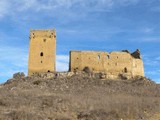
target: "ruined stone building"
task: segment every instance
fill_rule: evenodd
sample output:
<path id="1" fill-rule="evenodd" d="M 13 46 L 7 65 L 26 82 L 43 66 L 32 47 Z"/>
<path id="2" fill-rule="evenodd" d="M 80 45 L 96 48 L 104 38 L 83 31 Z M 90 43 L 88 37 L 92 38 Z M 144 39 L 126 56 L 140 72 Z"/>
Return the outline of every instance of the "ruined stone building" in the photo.
<path id="1" fill-rule="evenodd" d="M 115 52 L 107 53 L 109 52 L 91 51 L 71 51 L 70 54 L 70 63 L 69 67 L 70 71 L 83 71 L 87 66 L 91 71 L 96 72 L 104 72 L 108 78 L 114 78 L 120 75 L 120 74 L 124 74 L 130 77 L 139 76 L 144 76 L 144 71 L 143 62 L 140 55 L 140 51 L 138 50 L 131 54 L 129 51 L 125 50 L 123 51 Z"/>
<path id="2" fill-rule="evenodd" d="M 55 67 L 56 51 L 56 31 L 54 30 L 31 30 L 30 33 L 30 45 L 29 54 L 28 71 L 28 75 L 32 75 L 36 73 L 43 72 L 50 72 L 55 71 Z"/>
<path id="3" fill-rule="evenodd" d="M 144 71 L 143 62 L 140 55 L 140 51 L 138 50 L 133 53 L 129 53 L 129 51 L 125 50 L 123 51 L 114 52 L 108 53 L 109 52 L 91 51 L 71 51 L 70 54 L 70 58 L 69 71 L 73 72 L 74 71 L 83 71 L 85 67 L 86 68 L 90 69 L 90 71 L 97 73 L 98 71 L 98 73 L 102 72 L 105 73 L 107 78 L 114 78 L 120 75 L 121 74 L 126 75 L 130 77 L 139 76 L 144 76 Z M 54 30 L 31 30 L 30 33 L 30 43 L 28 69 L 28 76 L 38 73 L 55 72 L 56 47 L 56 31 Z"/>

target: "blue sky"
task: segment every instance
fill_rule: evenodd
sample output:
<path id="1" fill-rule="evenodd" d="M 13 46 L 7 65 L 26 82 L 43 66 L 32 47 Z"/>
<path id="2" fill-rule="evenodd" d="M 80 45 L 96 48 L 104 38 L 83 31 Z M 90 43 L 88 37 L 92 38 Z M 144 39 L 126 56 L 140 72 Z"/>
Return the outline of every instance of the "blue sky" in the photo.
<path id="1" fill-rule="evenodd" d="M 5 82 L 9 78 L 11 78 L 13 73 L 20 71 L 27 73 L 29 41 L 29 33 L 30 29 L 51 29 L 55 28 L 57 32 L 57 71 L 63 71 L 68 70 L 69 52 L 71 50 L 91 50 L 106 51 L 110 52 L 113 51 L 117 51 L 127 49 L 132 52 L 139 48 L 141 52 L 144 63 L 145 69 L 145 75 L 160 84 L 160 14 L 160 0 L 0 0 L 0 54 L 1 52 L 0 61 L 0 83 Z"/>

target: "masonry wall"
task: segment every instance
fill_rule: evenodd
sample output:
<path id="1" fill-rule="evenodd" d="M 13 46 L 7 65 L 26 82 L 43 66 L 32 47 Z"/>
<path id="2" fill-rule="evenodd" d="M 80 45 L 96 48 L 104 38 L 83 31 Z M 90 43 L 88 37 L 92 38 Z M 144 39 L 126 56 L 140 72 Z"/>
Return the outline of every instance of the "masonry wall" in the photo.
<path id="1" fill-rule="evenodd" d="M 144 70 L 143 61 L 139 59 L 133 59 L 133 76 L 140 75 L 140 76 L 144 76 Z"/>
<path id="2" fill-rule="evenodd" d="M 106 72 L 111 74 L 112 76 L 112 74 L 117 76 L 121 73 L 127 73 L 128 75 L 132 75 L 132 58 L 130 54 L 125 52 L 113 52 L 108 55 L 109 57 L 109 59 L 105 60 L 105 70 Z"/>
<path id="3" fill-rule="evenodd" d="M 56 49 L 56 31 L 54 30 L 31 30 L 30 33 L 30 43 L 29 56 L 28 75 L 31 75 L 36 73 L 45 72 L 50 72 L 55 71 L 55 67 Z"/>
<path id="4" fill-rule="evenodd" d="M 124 73 L 129 76 L 135 76 L 137 75 L 144 76 L 143 63 L 144 62 L 140 59 L 134 58 L 130 53 L 124 52 L 115 52 L 107 53 L 109 52 L 84 51 L 71 51 L 70 54 L 70 71 L 82 71 L 85 67 L 89 67 L 91 71 L 98 72 L 105 72 L 106 74 L 113 75 L 117 76 L 122 73 L 124 74 Z"/>

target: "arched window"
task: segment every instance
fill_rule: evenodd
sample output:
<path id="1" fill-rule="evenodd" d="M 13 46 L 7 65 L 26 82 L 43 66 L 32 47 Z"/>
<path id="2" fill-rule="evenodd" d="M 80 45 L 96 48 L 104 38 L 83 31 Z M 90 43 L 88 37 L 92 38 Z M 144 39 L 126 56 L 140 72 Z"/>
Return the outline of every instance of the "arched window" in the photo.
<path id="1" fill-rule="evenodd" d="M 98 59 L 100 59 L 100 55 L 98 55 Z"/>
<path id="2" fill-rule="evenodd" d="M 105 57 L 108 59 L 110 59 L 110 56 L 108 55 Z"/>

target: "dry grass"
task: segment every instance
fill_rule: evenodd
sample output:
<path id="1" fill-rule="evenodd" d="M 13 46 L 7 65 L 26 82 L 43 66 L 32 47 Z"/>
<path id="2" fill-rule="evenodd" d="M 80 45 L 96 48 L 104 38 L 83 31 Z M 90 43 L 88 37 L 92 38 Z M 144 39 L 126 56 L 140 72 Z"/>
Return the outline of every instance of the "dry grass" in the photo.
<path id="1" fill-rule="evenodd" d="M 95 79 L 93 78 L 85 77 L 78 75 L 76 75 L 71 77 L 58 79 L 49 79 L 43 80 L 42 78 L 30 77 L 23 78 L 19 79 L 14 79 L 10 80 L 1 86 L 0 91 L 0 120 L 146 120 L 155 113 L 160 112 L 160 86 L 146 79 L 138 78 L 134 80 L 130 81 L 113 81 L 107 80 L 107 81 Z"/>

